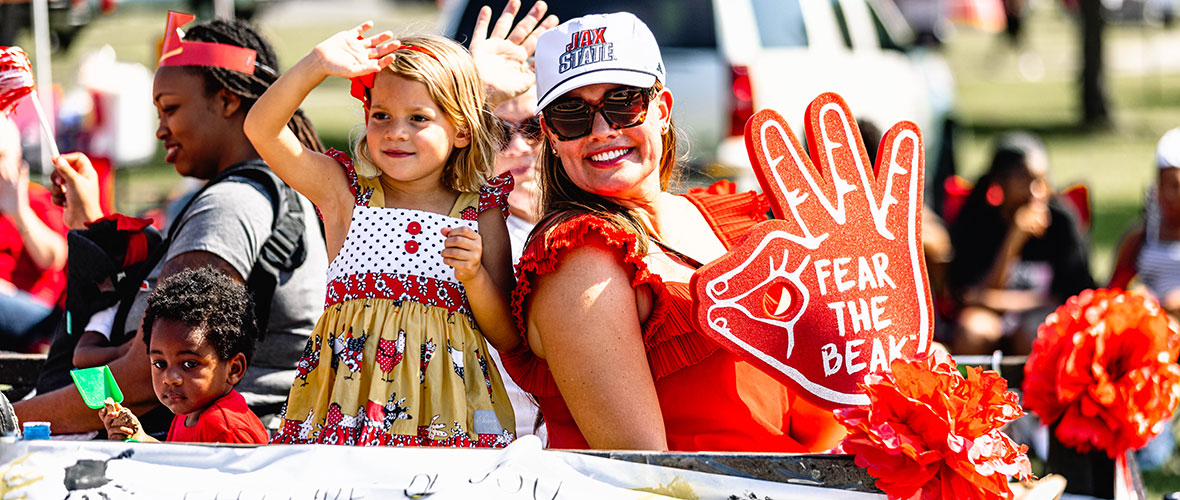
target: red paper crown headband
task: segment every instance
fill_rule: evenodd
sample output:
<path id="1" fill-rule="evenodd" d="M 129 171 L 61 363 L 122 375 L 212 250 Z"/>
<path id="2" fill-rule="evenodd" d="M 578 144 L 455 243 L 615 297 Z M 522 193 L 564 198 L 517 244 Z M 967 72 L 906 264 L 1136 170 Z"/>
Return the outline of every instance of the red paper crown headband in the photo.
<path id="1" fill-rule="evenodd" d="M 225 44 L 209 42 L 183 42 L 180 27 L 195 19 L 194 15 L 173 11 L 169 11 L 160 59 L 158 63 L 158 67 L 171 66 L 207 66 L 218 67 L 252 75 L 256 65 L 265 71 L 276 73 L 273 69 L 256 64 L 256 50 Z"/>
<path id="2" fill-rule="evenodd" d="M 370 99 L 367 90 L 372 88 L 374 84 L 376 72 L 361 76 L 352 78 L 351 79 L 350 95 L 361 101 L 365 109 L 368 110 L 370 106 Z M 419 52 L 429 56 L 441 64 L 441 60 L 430 50 L 424 47 L 409 45 L 399 45 L 393 51 L 408 50 Z"/>

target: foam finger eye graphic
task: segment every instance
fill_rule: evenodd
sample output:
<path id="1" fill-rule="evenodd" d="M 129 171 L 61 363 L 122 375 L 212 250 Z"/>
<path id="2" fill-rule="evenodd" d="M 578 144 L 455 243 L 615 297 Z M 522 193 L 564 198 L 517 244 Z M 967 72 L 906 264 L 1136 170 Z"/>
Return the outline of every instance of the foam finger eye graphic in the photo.
<path id="1" fill-rule="evenodd" d="M 746 143 L 752 164 L 775 218 L 756 225 L 725 256 L 699 269 L 693 276 L 695 311 L 701 329 L 732 352 L 808 394 L 817 403 L 831 408 L 868 403 L 857 386 L 868 373 L 889 369 L 890 360 L 928 351 L 931 332 L 931 303 L 920 241 L 923 171 L 921 133 L 912 122 L 894 124 L 882 140 L 875 164 L 868 156 L 854 118 L 845 101 L 834 93 L 817 96 L 806 111 L 807 154 L 780 114 L 766 109 L 754 115 L 746 125 Z"/>

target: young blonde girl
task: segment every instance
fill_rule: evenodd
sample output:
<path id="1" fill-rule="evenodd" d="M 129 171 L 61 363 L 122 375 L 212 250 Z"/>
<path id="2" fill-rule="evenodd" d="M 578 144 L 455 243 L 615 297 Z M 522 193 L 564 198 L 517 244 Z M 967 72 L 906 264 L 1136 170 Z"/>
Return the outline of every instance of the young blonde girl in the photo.
<path id="1" fill-rule="evenodd" d="M 250 112 L 244 129 L 258 151 L 284 180 L 315 203 L 323 218 L 329 255 L 327 307 L 305 349 L 285 408 L 283 426 L 271 442 L 373 445 L 504 446 L 514 438 L 514 416 L 494 364 L 490 362 L 485 337 L 499 350 L 515 350 L 521 342 L 507 307 L 507 297 L 513 287 L 506 217 L 511 177 L 488 179 L 498 146 L 482 82 L 470 54 L 455 42 L 436 36 L 413 36 L 391 41 L 388 32 L 364 39 L 368 23 L 326 39 L 273 85 Z M 302 146 L 284 124 L 308 93 L 329 75 L 354 79 L 352 93 L 366 105 L 365 133 L 353 149 L 354 160 L 336 150 L 321 155 Z"/>

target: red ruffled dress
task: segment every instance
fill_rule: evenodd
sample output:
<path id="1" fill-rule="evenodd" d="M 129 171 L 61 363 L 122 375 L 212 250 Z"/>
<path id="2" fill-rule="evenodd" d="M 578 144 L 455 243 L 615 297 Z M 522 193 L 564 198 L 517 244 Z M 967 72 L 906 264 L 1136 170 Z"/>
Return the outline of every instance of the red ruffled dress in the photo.
<path id="1" fill-rule="evenodd" d="M 632 287 L 649 286 L 655 298 L 652 312 L 642 327 L 643 340 L 661 408 L 670 451 L 822 452 L 833 448 L 845 434 L 844 427 L 835 420 L 831 412 L 810 404 L 783 384 L 751 364 L 744 362 L 701 333 L 693 320 L 691 291 L 688 283 L 666 282 L 650 270 L 644 255 L 638 252 L 636 237 L 592 215 L 583 215 L 565 222 L 553 229 L 543 243 L 538 237 L 524 251 L 517 270 L 517 283 L 511 307 L 527 343 L 527 300 L 534 277 L 553 271 L 570 249 L 601 241 L 633 268 Z M 531 350 L 524 349 L 503 357 L 507 371 L 520 386 L 537 397 L 549 429 L 550 448 L 585 449 L 589 446 L 576 424 L 545 361 L 535 356 Z M 767 204 L 764 196 L 751 192 L 737 194 L 701 192 L 684 195 L 698 209 L 727 249 L 736 244 L 750 227 L 766 218 Z"/>

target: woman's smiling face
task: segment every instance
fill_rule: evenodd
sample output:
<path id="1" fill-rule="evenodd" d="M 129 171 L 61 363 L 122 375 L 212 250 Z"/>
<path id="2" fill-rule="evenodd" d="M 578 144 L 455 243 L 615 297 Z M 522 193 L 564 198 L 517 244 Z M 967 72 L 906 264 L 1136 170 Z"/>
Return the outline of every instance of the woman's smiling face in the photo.
<path id="1" fill-rule="evenodd" d="M 645 121 L 637 126 L 617 130 L 610 127 L 600 113 L 594 113 L 592 130 L 587 136 L 563 142 L 546 126 L 549 143 L 554 145 L 567 175 L 579 188 L 590 193 L 609 198 L 624 205 L 643 204 L 652 201 L 661 191 L 659 168 L 662 156 L 662 134 L 671 117 L 672 97 L 670 92 L 664 90 L 655 94 L 650 103 Z M 600 105 L 605 94 L 623 86 L 615 84 L 596 84 L 574 89 L 557 100 L 579 98 L 593 105 Z"/>
<path id="2" fill-rule="evenodd" d="M 166 149 L 165 161 L 173 165 L 180 175 L 202 179 L 211 179 L 219 170 L 230 123 L 225 115 L 226 110 L 219 94 L 207 95 L 204 78 L 184 67 L 162 67 L 157 70 L 153 85 L 153 98 L 159 120 L 156 135 Z"/>

